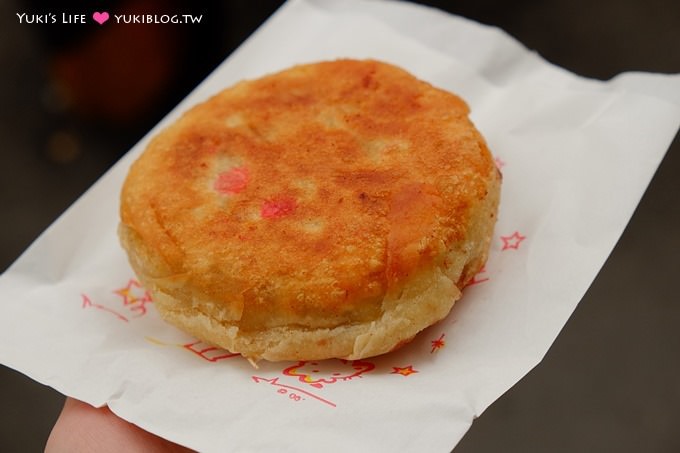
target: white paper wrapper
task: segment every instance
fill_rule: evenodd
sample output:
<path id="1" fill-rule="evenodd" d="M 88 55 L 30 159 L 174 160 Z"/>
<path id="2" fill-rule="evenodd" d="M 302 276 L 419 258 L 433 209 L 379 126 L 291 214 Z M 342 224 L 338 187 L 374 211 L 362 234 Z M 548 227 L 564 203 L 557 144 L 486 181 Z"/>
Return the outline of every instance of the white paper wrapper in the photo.
<path id="1" fill-rule="evenodd" d="M 35 242 L 0 279 L 0 361 L 65 394 L 98 406 L 108 404 L 116 414 L 160 436 L 201 451 L 408 451 L 449 452 L 479 414 L 541 360 L 616 243 L 680 124 L 680 75 L 624 74 L 607 83 L 579 78 L 542 60 L 499 30 L 425 8 L 394 2 L 291 0 Z M 447 319 L 421 333 L 413 343 L 395 353 L 355 362 L 263 363 L 257 371 L 246 360 L 202 343 L 161 322 L 146 291 L 138 286 L 116 238 L 119 189 L 129 166 L 144 148 L 150 136 L 177 118 L 183 111 L 240 79 L 257 77 L 293 64 L 342 57 L 370 57 L 397 64 L 438 86 L 460 94 L 472 107 L 472 118 L 486 138 L 504 175 L 501 209 L 489 261 Z"/>

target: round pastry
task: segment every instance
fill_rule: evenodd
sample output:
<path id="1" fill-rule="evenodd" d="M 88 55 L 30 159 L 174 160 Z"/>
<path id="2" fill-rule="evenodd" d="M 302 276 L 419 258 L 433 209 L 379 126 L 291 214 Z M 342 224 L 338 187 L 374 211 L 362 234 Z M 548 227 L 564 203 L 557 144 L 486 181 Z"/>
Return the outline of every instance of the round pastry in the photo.
<path id="1" fill-rule="evenodd" d="M 154 297 L 155 306 L 164 319 L 200 339 L 255 360 L 312 360 L 328 358 L 358 359 L 389 352 L 413 338 L 420 331 L 447 316 L 464 287 L 485 263 L 499 201 L 500 175 L 481 135 L 468 119 L 468 106 L 458 97 L 419 80 L 400 68 L 377 61 L 340 60 L 298 66 L 255 80 L 241 82 L 188 111 L 177 122 L 155 137 L 131 168 L 122 190 L 119 235 L 135 272 Z"/>

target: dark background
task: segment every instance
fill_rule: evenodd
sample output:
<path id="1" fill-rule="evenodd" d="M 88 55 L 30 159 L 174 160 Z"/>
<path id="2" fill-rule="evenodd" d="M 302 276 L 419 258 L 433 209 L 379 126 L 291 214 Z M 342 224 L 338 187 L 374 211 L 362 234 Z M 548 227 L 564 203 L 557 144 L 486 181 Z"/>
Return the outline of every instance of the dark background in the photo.
<path id="1" fill-rule="evenodd" d="M 194 2 L 143 0 L 100 2 L 51 2 L 48 7 L 37 1 L 0 1 L 0 210 L 3 218 L 0 239 L 0 270 L 4 270 L 67 207 L 275 10 L 279 1 L 232 1 L 199 6 Z M 680 141 L 676 138 L 617 247 L 542 363 L 479 417 L 454 452 L 573 452 L 577 451 L 680 452 L 680 300 L 676 287 L 680 263 Z M 501 28 L 550 61 L 583 76 L 605 79 L 629 70 L 680 73 L 680 3 L 676 0 L 520 0 L 516 1 L 468 0 L 422 2 Z M 63 396 L 11 370 L 0 366 L 0 452 L 40 452 L 62 405 Z M 19 24 L 15 13 L 53 11 L 92 12 L 97 9 L 121 12 L 204 14 L 200 25 L 149 25 L 123 26 Z"/>

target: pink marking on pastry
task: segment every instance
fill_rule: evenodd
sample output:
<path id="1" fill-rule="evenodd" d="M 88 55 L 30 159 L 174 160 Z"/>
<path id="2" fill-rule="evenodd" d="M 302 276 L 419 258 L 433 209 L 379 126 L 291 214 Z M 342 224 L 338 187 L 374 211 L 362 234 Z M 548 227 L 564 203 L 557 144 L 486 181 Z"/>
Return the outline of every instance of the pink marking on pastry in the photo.
<path id="1" fill-rule="evenodd" d="M 296 200 L 291 197 L 281 197 L 272 200 L 268 200 L 263 203 L 261 209 L 261 217 L 270 219 L 283 217 L 294 212 L 297 206 Z"/>
<path id="2" fill-rule="evenodd" d="M 249 171 L 244 167 L 236 167 L 227 171 L 220 173 L 214 183 L 214 189 L 221 194 L 237 194 L 245 189 L 249 181 Z"/>

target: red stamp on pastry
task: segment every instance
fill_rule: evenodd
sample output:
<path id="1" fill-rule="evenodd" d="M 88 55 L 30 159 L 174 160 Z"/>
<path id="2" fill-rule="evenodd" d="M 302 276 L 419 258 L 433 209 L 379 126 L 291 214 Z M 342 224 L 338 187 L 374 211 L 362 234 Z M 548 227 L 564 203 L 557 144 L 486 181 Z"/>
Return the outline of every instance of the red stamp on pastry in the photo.
<path id="1" fill-rule="evenodd" d="M 224 195 L 231 194 L 237 194 L 243 191 L 247 187 L 250 177 L 247 168 L 243 167 L 235 167 L 228 171 L 223 172 L 218 175 L 212 187 L 219 193 Z"/>
<path id="2" fill-rule="evenodd" d="M 293 213 L 297 207 L 297 203 L 294 198 L 284 196 L 273 199 L 264 201 L 261 207 L 261 218 L 272 219 L 281 218 Z"/>

